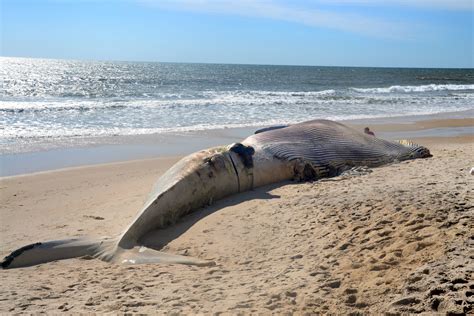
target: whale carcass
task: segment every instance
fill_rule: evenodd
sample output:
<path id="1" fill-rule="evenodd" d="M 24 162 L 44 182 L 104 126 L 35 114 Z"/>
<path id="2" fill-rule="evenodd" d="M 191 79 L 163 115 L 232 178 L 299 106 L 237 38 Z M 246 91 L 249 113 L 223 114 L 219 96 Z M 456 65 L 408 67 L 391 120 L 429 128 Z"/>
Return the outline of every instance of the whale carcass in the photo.
<path id="1" fill-rule="evenodd" d="M 77 238 L 35 243 L 19 248 L 4 258 L 1 264 L 3 268 L 11 268 L 24 267 L 56 260 L 85 256 L 93 256 L 106 261 L 132 264 L 141 263 L 177 263 L 201 265 L 208 265 L 213 263 L 195 258 L 170 254 L 140 246 L 140 238 L 151 231 L 169 226 L 185 215 L 222 198 L 258 187 L 291 179 L 306 181 L 335 176 L 347 170 L 358 166 L 377 167 L 388 163 L 410 159 L 430 157 L 430 151 L 426 148 L 407 141 L 392 142 L 359 132 L 340 123 L 327 120 L 315 120 L 297 124 L 264 129 L 247 138 L 240 143 L 203 150 L 183 158 L 158 179 L 146 203 L 130 225 L 118 237 L 102 238 Z"/>

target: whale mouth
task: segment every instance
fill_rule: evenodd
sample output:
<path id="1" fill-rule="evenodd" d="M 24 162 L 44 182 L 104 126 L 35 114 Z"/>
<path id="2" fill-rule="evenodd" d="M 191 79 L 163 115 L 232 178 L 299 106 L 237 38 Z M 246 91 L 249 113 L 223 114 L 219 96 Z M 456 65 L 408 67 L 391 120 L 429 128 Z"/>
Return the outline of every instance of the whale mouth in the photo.
<path id="1" fill-rule="evenodd" d="M 411 158 L 428 158 L 433 157 L 429 149 L 425 147 L 415 143 L 413 141 L 405 139 L 395 141 L 411 149 Z"/>
<path id="2" fill-rule="evenodd" d="M 429 149 L 423 146 L 418 146 L 415 151 L 416 153 L 415 158 L 429 158 L 433 157 L 433 156 L 429 150 Z"/>

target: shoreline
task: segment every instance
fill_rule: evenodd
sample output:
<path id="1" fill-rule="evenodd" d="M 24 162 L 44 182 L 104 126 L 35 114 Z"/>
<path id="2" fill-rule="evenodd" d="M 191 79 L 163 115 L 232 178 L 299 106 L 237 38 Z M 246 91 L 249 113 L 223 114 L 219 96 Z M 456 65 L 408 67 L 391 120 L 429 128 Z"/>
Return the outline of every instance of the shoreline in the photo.
<path id="1" fill-rule="evenodd" d="M 203 131 L 163 134 L 131 136 L 122 136 L 111 139 L 99 139 L 97 144 L 82 146 L 78 145 L 28 152 L 0 155 L 0 178 L 24 175 L 41 172 L 86 166 L 125 162 L 129 161 L 154 159 L 160 157 L 170 157 L 183 156 L 202 149 L 237 142 L 251 135 L 256 130 L 266 126 L 207 130 Z M 455 140 L 465 143 L 474 142 L 474 110 L 455 112 L 415 116 L 376 118 L 340 121 L 358 130 L 362 130 L 365 126 L 369 126 L 375 132 L 378 137 L 390 140 L 399 139 L 408 139 L 421 142 L 428 141 L 433 138 L 446 138 L 446 141 Z"/>

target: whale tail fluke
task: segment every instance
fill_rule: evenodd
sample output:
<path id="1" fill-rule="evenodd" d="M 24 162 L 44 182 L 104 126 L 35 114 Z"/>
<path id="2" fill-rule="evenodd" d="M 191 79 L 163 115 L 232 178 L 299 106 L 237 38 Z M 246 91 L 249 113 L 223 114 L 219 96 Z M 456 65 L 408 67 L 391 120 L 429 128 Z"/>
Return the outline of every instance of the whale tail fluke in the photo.
<path id="1" fill-rule="evenodd" d="M 142 246 L 139 246 L 132 249 L 123 249 L 119 248 L 114 257 L 112 261 L 117 263 L 124 264 L 132 265 L 137 264 L 180 264 L 202 266 L 214 266 L 216 262 L 191 257 L 166 253 Z"/>
<path id="2" fill-rule="evenodd" d="M 0 264 L 3 269 L 26 267 L 53 261 L 86 256 L 96 257 L 105 247 L 115 243 L 115 240 L 106 238 L 98 239 L 84 237 L 82 238 L 77 238 L 57 240 L 30 244 L 13 251 L 10 255 L 6 256 Z"/>
<path id="3" fill-rule="evenodd" d="M 40 242 L 24 246 L 12 252 L 10 255 L 6 256 L 0 264 L 3 269 L 27 267 L 52 261 L 82 257 L 86 257 L 97 258 L 104 261 L 122 264 L 150 264 L 154 263 L 173 264 L 182 264 L 202 266 L 211 266 L 216 264 L 213 262 L 185 256 L 170 254 L 141 246 L 129 249 L 124 249 L 118 246 L 118 238 L 103 238 L 99 239 L 83 238 L 74 238 L 44 242 Z"/>

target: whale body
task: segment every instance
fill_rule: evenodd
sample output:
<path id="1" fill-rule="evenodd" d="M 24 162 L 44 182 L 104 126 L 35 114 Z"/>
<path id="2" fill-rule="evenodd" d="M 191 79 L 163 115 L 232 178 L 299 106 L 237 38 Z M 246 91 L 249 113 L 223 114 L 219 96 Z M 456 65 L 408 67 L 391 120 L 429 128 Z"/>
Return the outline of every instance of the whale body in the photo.
<path id="1" fill-rule="evenodd" d="M 30 266 L 55 260 L 86 256 L 92 256 L 107 261 L 127 264 L 150 263 L 177 263 L 199 265 L 212 265 L 212 262 L 189 257 L 170 254 L 140 246 L 140 238 L 152 230 L 163 228 L 173 224 L 181 217 L 225 197 L 266 185 L 293 179 L 301 181 L 312 181 L 327 177 L 336 176 L 349 169 L 360 166 L 375 167 L 394 162 L 410 159 L 432 157 L 428 149 L 408 141 L 391 142 L 362 133 L 337 122 L 325 120 L 315 120 L 287 126 L 279 126 L 262 130 L 239 143 L 206 149 L 187 156 L 180 160 L 158 179 L 146 202 L 133 221 L 119 237 L 101 238 L 91 238 L 87 237 L 35 243 L 20 248 L 14 251 L 2 261 L 1 265 L 4 269 Z"/>

